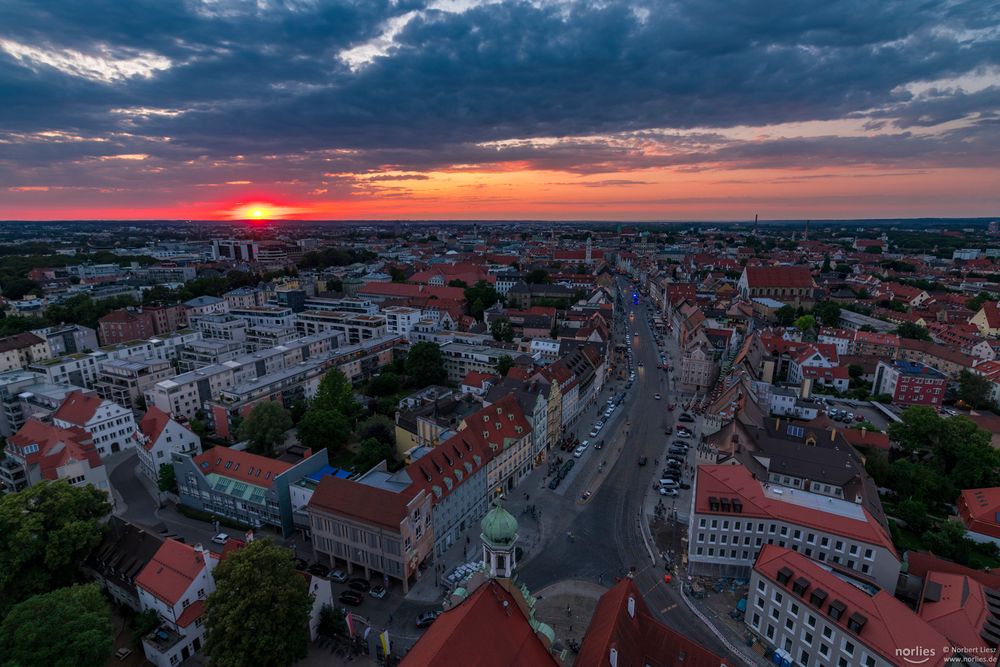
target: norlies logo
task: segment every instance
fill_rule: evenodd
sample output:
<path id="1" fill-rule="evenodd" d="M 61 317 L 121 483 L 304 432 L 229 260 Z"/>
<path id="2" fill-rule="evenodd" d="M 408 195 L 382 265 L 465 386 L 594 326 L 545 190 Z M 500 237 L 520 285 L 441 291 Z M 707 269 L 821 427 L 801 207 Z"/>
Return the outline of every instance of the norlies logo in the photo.
<path id="1" fill-rule="evenodd" d="M 895 655 L 902 658 L 907 663 L 918 665 L 926 663 L 931 660 L 936 656 L 936 650 L 932 648 L 920 647 L 914 647 L 910 648 L 895 648 Z"/>

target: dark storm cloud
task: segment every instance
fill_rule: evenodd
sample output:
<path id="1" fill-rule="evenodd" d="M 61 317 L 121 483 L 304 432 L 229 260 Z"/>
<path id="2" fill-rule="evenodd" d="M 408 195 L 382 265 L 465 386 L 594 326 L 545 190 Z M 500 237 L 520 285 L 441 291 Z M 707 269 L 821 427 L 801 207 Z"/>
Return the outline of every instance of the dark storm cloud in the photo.
<path id="1" fill-rule="evenodd" d="M 686 166 L 695 169 L 705 162 L 769 165 L 812 158 L 850 164 L 911 158 L 977 164 L 996 158 L 995 125 L 986 123 L 1000 107 L 1000 86 L 972 93 L 937 89 L 915 96 L 904 89 L 908 83 L 953 77 L 1000 62 L 1000 39 L 994 30 L 1000 15 L 996 2 L 712 0 L 636 3 L 494 3 L 455 13 L 429 9 L 419 3 L 382 1 L 257 3 L 78 0 L 42 2 L 4 2 L 0 11 L 0 39 L 49 52 L 99 54 L 113 60 L 152 54 L 171 62 L 164 70 L 106 81 L 85 78 L 0 50 L 0 141 L 0 159 L 8 170 L 124 153 L 145 153 L 169 168 L 189 161 L 246 156 L 252 165 L 278 155 L 280 175 L 389 168 L 419 169 L 523 160 L 540 167 L 589 173 L 647 166 Z M 987 139 L 974 146 L 952 145 L 964 137 L 948 133 L 931 139 L 902 134 L 868 140 L 841 137 L 744 143 L 709 136 L 703 145 L 655 136 L 644 145 L 641 133 L 652 128 L 725 128 L 862 116 L 896 128 L 924 127 L 975 116 L 981 123 L 967 131 Z M 353 71 L 337 54 L 378 37 L 386 21 L 416 11 L 385 54 Z M 55 130 L 79 134 L 88 140 L 42 144 L 22 139 L 34 132 Z M 536 137 L 566 137 L 554 145 L 484 146 L 479 143 Z M 137 108 L 182 110 L 179 115 L 128 115 L 110 110 Z M 627 133 L 626 142 L 572 138 Z"/>

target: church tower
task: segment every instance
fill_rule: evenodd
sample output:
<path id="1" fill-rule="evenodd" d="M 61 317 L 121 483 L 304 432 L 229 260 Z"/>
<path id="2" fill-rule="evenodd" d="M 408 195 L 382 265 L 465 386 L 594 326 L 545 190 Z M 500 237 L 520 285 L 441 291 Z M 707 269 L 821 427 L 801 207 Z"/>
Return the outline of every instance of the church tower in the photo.
<path id="1" fill-rule="evenodd" d="M 490 578 L 512 578 L 516 567 L 515 545 L 518 537 L 517 531 L 518 524 L 515 518 L 500 506 L 499 500 L 481 521 L 481 539 L 483 543 L 483 559 L 486 572 Z"/>

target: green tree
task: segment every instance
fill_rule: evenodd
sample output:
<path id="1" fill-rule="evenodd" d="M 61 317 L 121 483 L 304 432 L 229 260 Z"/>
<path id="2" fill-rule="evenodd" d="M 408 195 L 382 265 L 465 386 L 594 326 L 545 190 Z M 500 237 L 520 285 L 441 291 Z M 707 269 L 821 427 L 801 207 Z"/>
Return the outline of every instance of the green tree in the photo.
<path id="1" fill-rule="evenodd" d="M 352 421 L 343 414 L 337 410 L 311 407 L 304 415 L 297 426 L 297 436 L 300 443 L 305 446 L 317 451 L 324 449 L 336 449 L 344 445 L 350 438 L 352 426 Z"/>
<path id="2" fill-rule="evenodd" d="M 239 431 L 239 439 L 249 441 L 249 451 L 265 456 L 272 456 L 276 446 L 284 442 L 286 432 L 293 427 L 292 420 L 288 411 L 276 402 L 266 401 L 255 406 L 250 412 L 240 426 Z"/>
<path id="3" fill-rule="evenodd" d="M 468 305 L 469 314 L 479 320 L 483 320 L 483 311 L 492 306 L 498 302 L 502 302 L 502 298 L 493 286 L 486 281 L 480 280 L 474 286 L 465 288 L 464 293 L 465 298 Z"/>
<path id="4" fill-rule="evenodd" d="M 992 383 L 988 379 L 983 376 L 965 369 L 959 372 L 958 379 L 959 387 L 958 396 L 961 400 L 970 406 L 975 409 L 991 406 L 992 402 L 990 398 L 991 388 Z"/>
<path id="5" fill-rule="evenodd" d="M 168 463 L 164 463 L 159 465 L 158 473 L 158 477 L 157 481 L 159 490 L 163 492 L 177 493 L 177 483 L 176 474 L 172 464 Z"/>
<path id="6" fill-rule="evenodd" d="M 826 254 L 821 268 L 821 273 L 827 273 L 831 271 L 831 262 L 829 254 Z"/>
<path id="7" fill-rule="evenodd" d="M 797 317 L 797 313 L 795 308 L 789 305 L 785 305 L 775 311 L 775 316 L 777 324 L 781 326 L 791 326 L 795 321 Z"/>
<path id="8" fill-rule="evenodd" d="M 14 604 L 35 595 L 75 582 L 79 565 L 91 550 L 101 541 L 103 528 L 102 520 L 111 510 L 105 493 L 91 486 L 74 487 L 63 481 L 44 481 L 20 492 L 0 496 L 0 618 Z"/>
<path id="9" fill-rule="evenodd" d="M 543 269 L 535 269 L 526 274 L 525 278 L 525 282 L 529 284 L 545 284 L 550 282 L 548 273 Z"/>
<path id="10" fill-rule="evenodd" d="M 265 539 L 259 539 L 232 553 L 218 564 L 213 572 L 217 590 L 208 597 L 206 604 L 206 637 L 205 648 L 211 667 L 240 667 L 251 664 L 266 667 L 285 667 L 306 657 L 309 641 L 308 625 L 312 602 L 306 581 L 296 572 L 291 552 Z"/>
<path id="11" fill-rule="evenodd" d="M 464 281 L 459 279 L 453 279 L 448 282 L 448 286 L 463 289 L 463 290 L 469 288 L 468 284 Z"/>
<path id="12" fill-rule="evenodd" d="M 851 379 L 857 379 L 861 378 L 864 374 L 864 369 L 862 366 L 855 364 L 850 364 L 848 367 L 848 372 Z"/>
<path id="13" fill-rule="evenodd" d="M 443 383 L 447 380 L 447 372 L 445 368 L 443 356 L 438 345 L 428 341 L 423 341 L 412 345 L 406 359 L 406 370 L 412 382 L 416 387 L 420 388 Z"/>
<path id="14" fill-rule="evenodd" d="M 321 607 L 317 630 L 320 635 L 327 637 L 333 637 L 346 634 L 347 627 L 343 609 L 335 608 L 330 605 L 326 604 Z"/>
<path id="15" fill-rule="evenodd" d="M 967 301 L 967 307 L 974 312 L 978 312 L 986 302 L 991 301 L 991 295 L 986 292 L 980 292 L 974 297 Z"/>
<path id="16" fill-rule="evenodd" d="M 912 531 L 919 534 L 922 533 L 930 527 L 930 520 L 928 516 L 928 509 L 924 502 L 916 498 L 908 498 L 899 503 L 896 512 L 897 516 L 905 522 Z"/>
<path id="17" fill-rule="evenodd" d="M 804 315 L 795 319 L 794 325 L 800 332 L 804 333 L 814 331 L 816 324 L 816 319 L 811 315 Z"/>
<path id="18" fill-rule="evenodd" d="M 503 318 L 495 318 L 490 325 L 490 330 L 494 340 L 498 341 L 511 342 L 514 338 L 514 333 L 512 325 L 509 319 Z"/>
<path id="19" fill-rule="evenodd" d="M 909 322 L 904 322 L 897 327 L 896 332 L 900 337 L 910 339 L 928 341 L 932 339 L 927 329 L 915 323 Z"/>
<path id="20" fill-rule="evenodd" d="M 393 266 L 389 270 L 392 282 L 397 283 L 401 283 L 405 282 L 406 278 L 404 270 L 399 267 Z"/>
<path id="21" fill-rule="evenodd" d="M 353 462 L 356 470 L 360 472 L 367 471 L 385 460 L 393 461 L 393 446 L 387 443 L 381 442 L 374 438 L 366 438 L 360 445 Z"/>
<path id="22" fill-rule="evenodd" d="M 514 365 L 514 362 L 511 356 L 507 355 L 502 355 L 498 361 L 497 366 L 497 372 L 501 377 L 505 377 L 509 371 Z"/>
<path id="23" fill-rule="evenodd" d="M 113 630 L 110 610 L 97 584 L 92 583 L 57 589 L 51 592 L 33 596 L 13 607 L 0 626 L 0 662 L 6 667 L 103 667 L 111 656 L 113 645 Z"/>
<path id="24" fill-rule="evenodd" d="M 865 248 L 865 253 L 870 254 L 882 254 L 882 248 L 879 246 L 869 246 Z"/>
<path id="25" fill-rule="evenodd" d="M 395 425 L 392 420 L 382 415 L 374 415 L 359 423 L 357 430 L 357 436 L 359 440 L 364 440 L 372 438 L 380 442 L 394 446 L 396 441 L 395 434 Z"/>
<path id="26" fill-rule="evenodd" d="M 25 278 L 18 278 L 13 280 L 4 282 L 3 287 L 3 293 L 4 297 L 10 300 L 19 300 L 29 294 L 35 294 L 40 296 L 40 285 L 35 281 Z"/>
<path id="27" fill-rule="evenodd" d="M 134 647 L 141 650 L 141 644 L 142 638 L 146 636 L 154 630 L 158 628 L 160 624 L 160 618 L 156 611 L 152 609 L 147 609 L 134 615 L 131 624 L 132 628 L 131 635 L 131 642 Z"/>
<path id="28" fill-rule="evenodd" d="M 812 312 L 813 316 L 824 326 L 831 327 L 835 327 L 839 325 L 841 312 L 840 306 L 834 302 L 830 301 L 823 301 L 816 305 Z"/>
<path id="29" fill-rule="evenodd" d="M 922 540 L 927 550 L 941 557 L 961 562 L 966 559 L 970 550 L 970 541 L 965 536 L 965 527 L 957 521 L 943 521 L 933 530 L 923 533 Z"/>
<path id="30" fill-rule="evenodd" d="M 372 378 L 369 383 L 366 392 L 369 396 L 378 397 L 384 397 L 393 395 L 397 393 L 402 389 L 403 385 L 401 378 L 395 373 L 388 370 L 384 370 L 378 375 Z"/>
<path id="31" fill-rule="evenodd" d="M 311 404 L 310 408 L 335 410 L 353 420 L 357 415 L 360 408 L 355 399 L 353 386 L 344 374 L 340 371 L 335 369 L 326 373 L 320 382 L 316 395 Z"/>

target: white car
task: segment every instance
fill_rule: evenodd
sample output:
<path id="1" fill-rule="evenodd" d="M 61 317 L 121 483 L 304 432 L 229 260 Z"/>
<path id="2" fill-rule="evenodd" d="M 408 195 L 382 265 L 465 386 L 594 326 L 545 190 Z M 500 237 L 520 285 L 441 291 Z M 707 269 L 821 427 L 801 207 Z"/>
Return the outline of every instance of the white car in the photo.
<path id="1" fill-rule="evenodd" d="M 659 490 L 659 494 L 662 496 L 678 497 L 679 493 L 678 489 L 674 488 L 668 488 L 662 485 Z"/>
<path id="2" fill-rule="evenodd" d="M 581 445 L 577 447 L 574 451 L 574 457 L 576 458 L 580 458 L 586 450 L 586 447 L 585 447 Z"/>
<path id="3" fill-rule="evenodd" d="M 590 437 L 595 437 L 599 434 L 600 430 L 600 428 L 599 428 L 595 425 L 589 433 Z"/>
<path id="4" fill-rule="evenodd" d="M 673 489 L 677 489 L 679 486 L 678 482 L 671 479 L 659 479 L 659 485 L 661 490 L 666 489 L 668 490 Z"/>
<path id="5" fill-rule="evenodd" d="M 230 538 L 228 534 L 224 533 L 219 533 L 213 537 L 211 541 L 216 544 L 223 545 L 227 543 Z"/>
<path id="6" fill-rule="evenodd" d="M 678 429 L 676 433 L 676 437 L 687 439 L 685 438 L 690 438 L 691 436 L 690 432 L 686 431 L 682 431 Z"/>

